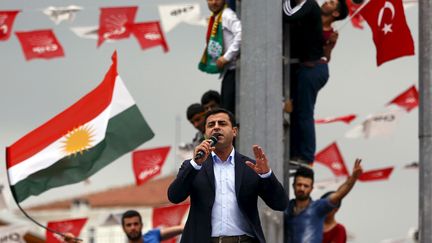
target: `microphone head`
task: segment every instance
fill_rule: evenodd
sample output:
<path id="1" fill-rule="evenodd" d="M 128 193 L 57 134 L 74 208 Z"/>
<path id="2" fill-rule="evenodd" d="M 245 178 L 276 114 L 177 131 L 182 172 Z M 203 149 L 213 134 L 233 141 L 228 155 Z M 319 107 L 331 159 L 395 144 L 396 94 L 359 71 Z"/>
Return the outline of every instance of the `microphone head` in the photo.
<path id="1" fill-rule="evenodd" d="M 221 134 L 219 133 L 215 133 L 209 138 L 212 142 L 211 141 L 213 147 L 217 142 L 218 140 L 218 138 Z"/>

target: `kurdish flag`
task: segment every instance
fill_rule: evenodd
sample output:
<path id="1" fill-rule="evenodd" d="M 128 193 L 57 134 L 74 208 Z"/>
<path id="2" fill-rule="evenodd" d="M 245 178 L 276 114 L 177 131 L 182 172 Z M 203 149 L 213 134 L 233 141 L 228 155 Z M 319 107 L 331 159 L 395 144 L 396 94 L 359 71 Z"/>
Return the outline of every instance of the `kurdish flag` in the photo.
<path id="1" fill-rule="evenodd" d="M 117 56 L 115 52 L 112 57 L 113 62 L 101 84 L 74 104 L 44 124 L 26 135 L 10 146 L 6 148 L 7 169 L 12 192 L 17 202 L 21 202 L 32 195 L 38 195 L 52 188 L 79 182 L 89 177 L 124 154 L 132 150 L 152 138 L 154 134 L 143 117 L 134 101 L 117 72 Z"/>

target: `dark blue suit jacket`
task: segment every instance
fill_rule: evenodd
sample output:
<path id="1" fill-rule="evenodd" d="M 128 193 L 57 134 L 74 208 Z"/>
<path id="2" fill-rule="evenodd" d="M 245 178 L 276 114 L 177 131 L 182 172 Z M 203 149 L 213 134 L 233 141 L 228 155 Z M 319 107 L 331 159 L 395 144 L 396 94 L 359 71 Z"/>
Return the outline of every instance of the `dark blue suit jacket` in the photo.
<path id="1" fill-rule="evenodd" d="M 180 203 L 190 196 L 191 206 L 187 221 L 182 236 L 181 243 L 205 243 L 210 242 L 212 229 L 211 222 L 211 217 L 213 205 L 215 198 L 215 187 L 213 165 L 213 161 L 210 155 L 203 164 L 202 170 L 195 170 L 188 160 L 184 161 L 177 176 L 168 189 L 168 198 L 173 203 Z M 259 217 L 257 205 L 258 196 L 262 198 L 267 205 L 274 210 L 282 211 L 287 207 L 288 201 L 287 195 L 283 187 L 274 175 L 273 172 L 269 178 L 263 179 L 253 170 L 246 165 L 245 161 L 255 161 L 237 152 L 235 154 L 235 189 L 239 208 L 254 232 L 256 238 L 260 243 L 264 243 L 265 240 Z"/>

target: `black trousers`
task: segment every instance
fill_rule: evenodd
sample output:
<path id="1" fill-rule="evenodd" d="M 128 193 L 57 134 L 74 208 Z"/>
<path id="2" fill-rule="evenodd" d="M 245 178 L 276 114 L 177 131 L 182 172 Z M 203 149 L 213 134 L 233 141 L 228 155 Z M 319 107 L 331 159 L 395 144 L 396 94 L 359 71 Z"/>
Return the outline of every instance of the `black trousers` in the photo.
<path id="1" fill-rule="evenodd" d="M 235 104 L 236 98 L 235 100 L 236 90 L 235 91 L 236 87 L 235 88 L 236 82 L 236 73 L 235 69 L 231 70 L 228 70 L 225 74 L 222 80 L 221 91 L 221 107 L 226 109 L 233 113 L 235 116 Z"/>

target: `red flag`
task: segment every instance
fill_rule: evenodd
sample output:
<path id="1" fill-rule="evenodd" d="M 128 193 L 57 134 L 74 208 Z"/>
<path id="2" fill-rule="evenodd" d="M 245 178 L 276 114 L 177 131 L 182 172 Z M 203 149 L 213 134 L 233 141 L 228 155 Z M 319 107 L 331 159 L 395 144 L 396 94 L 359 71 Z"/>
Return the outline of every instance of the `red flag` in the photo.
<path id="1" fill-rule="evenodd" d="M 133 163 L 133 168 L 137 185 L 141 185 L 153 177 L 159 174 L 169 152 L 170 146 L 165 147 L 134 151 L 132 155 Z"/>
<path id="2" fill-rule="evenodd" d="M 415 86 L 413 85 L 408 89 L 404 92 L 396 97 L 391 101 L 387 105 L 393 104 L 398 106 L 404 109 L 408 112 L 410 111 L 419 105 L 419 95 L 417 90 Z"/>
<path id="3" fill-rule="evenodd" d="M 372 30 L 373 34 L 373 38 L 377 51 L 377 66 L 379 66 L 383 63 L 403 56 L 414 55 L 414 42 L 409 28 L 406 22 L 402 0 L 372 0 L 361 10 L 361 14 L 367 22 Z"/>
<path id="4" fill-rule="evenodd" d="M 0 41 L 4 41 L 10 38 L 10 34 L 11 36 L 13 24 L 16 16 L 20 11 L 19 10 L 15 10 L 13 11 L 0 11 Z"/>
<path id="5" fill-rule="evenodd" d="M 322 164 L 326 166 L 332 171 L 335 176 L 348 176 L 349 174 L 342 156 L 340 152 L 336 143 L 337 142 L 334 142 L 315 155 L 315 161 Z"/>
<path id="6" fill-rule="evenodd" d="M 71 233 L 75 236 L 78 237 L 83 227 L 87 221 L 87 218 L 78 218 L 80 219 L 75 219 L 60 221 L 54 221 L 48 222 L 47 227 L 53 230 L 57 231 L 61 233 Z M 57 234 L 52 233 L 52 232 L 47 230 L 46 233 L 46 242 L 49 243 L 59 243 L 64 242 L 63 237 Z"/>
<path id="7" fill-rule="evenodd" d="M 351 115 L 347 115 L 338 117 L 332 117 L 321 119 L 315 119 L 315 124 L 324 124 L 336 122 L 340 121 L 346 123 L 346 124 L 350 124 L 356 117 L 356 115 L 354 114 L 349 114 Z"/>
<path id="8" fill-rule="evenodd" d="M 190 205 L 189 203 L 185 204 L 182 204 L 163 207 L 153 209 L 153 215 L 152 219 L 153 225 L 154 228 L 161 227 L 170 227 L 180 225 L 184 216 L 188 209 L 189 209 Z M 163 241 L 165 243 L 174 243 L 176 242 L 176 238 L 175 238 Z"/>
<path id="9" fill-rule="evenodd" d="M 364 21 L 360 14 L 357 13 L 357 14 L 353 16 L 354 13 L 358 10 L 360 6 L 362 6 L 363 5 L 352 2 L 352 0 L 348 0 L 346 1 L 349 13 L 350 19 L 351 17 L 351 22 L 354 28 L 363 29 L 363 21 Z"/>
<path id="10" fill-rule="evenodd" d="M 41 58 L 48 59 L 58 57 L 63 57 L 64 53 L 63 48 L 57 39 L 53 31 L 49 29 L 41 30 L 25 32 L 15 32 L 21 44 L 25 57 L 27 61 L 36 58 Z"/>
<path id="11" fill-rule="evenodd" d="M 130 27 L 134 22 L 135 17 L 137 10 L 137 5 L 132 7 L 114 7 L 100 8 L 101 11 L 99 20 L 98 41 L 97 46 L 99 47 L 105 40 L 110 39 L 121 39 L 128 38 L 131 32 Z"/>
<path id="12" fill-rule="evenodd" d="M 395 167 L 388 167 L 388 168 L 372 170 L 365 172 L 364 172 L 359 176 L 359 180 L 364 182 L 366 181 L 385 180 L 389 178 L 394 168 Z"/>
<path id="13" fill-rule="evenodd" d="M 135 23 L 133 26 L 133 33 L 138 41 L 142 49 L 145 49 L 160 45 L 161 45 L 164 51 L 164 52 L 168 52 L 168 46 L 166 41 L 162 30 L 158 21 L 153 21 L 155 22 Z"/>

